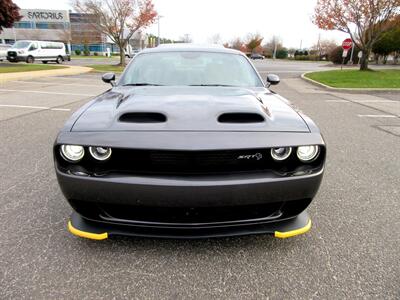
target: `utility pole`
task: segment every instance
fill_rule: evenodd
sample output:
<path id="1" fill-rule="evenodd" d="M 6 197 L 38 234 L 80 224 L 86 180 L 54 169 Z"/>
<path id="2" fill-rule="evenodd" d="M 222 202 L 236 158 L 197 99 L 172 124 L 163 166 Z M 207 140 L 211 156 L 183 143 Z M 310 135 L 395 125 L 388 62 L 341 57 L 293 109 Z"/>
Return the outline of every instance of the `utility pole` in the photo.
<path id="1" fill-rule="evenodd" d="M 160 43 L 160 18 L 164 17 L 160 15 L 159 14 L 157 18 L 158 22 L 158 35 L 157 42 L 157 46 L 160 45 L 161 41 Z"/>
<path id="2" fill-rule="evenodd" d="M 349 62 L 348 63 L 348 64 L 353 65 L 353 61 L 354 47 L 355 49 L 354 45 L 354 41 L 353 41 L 351 53 L 351 57 Z"/>

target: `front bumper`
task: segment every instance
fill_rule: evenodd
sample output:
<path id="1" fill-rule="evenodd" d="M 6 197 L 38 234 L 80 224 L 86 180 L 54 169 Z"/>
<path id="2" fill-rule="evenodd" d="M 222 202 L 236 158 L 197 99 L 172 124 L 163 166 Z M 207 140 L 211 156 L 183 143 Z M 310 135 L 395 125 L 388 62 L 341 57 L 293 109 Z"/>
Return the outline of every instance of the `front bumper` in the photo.
<path id="1" fill-rule="evenodd" d="M 119 235 L 176 238 L 204 238 L 266 233 L 281 237 L 289 237 L 306 232 L 312 226 L 305 210 L 317 192 L 323 175 L 323 169 L 312 175 L 288 177 L 277 177 L 254 174 L 222 177 L 218 180 L 214 178 L 162 178 L 129 176 L 84 177 L 66 174 L 57 169 L 57 177 L 61 188 L 74 210 L 69 226 L 70 231 L 75 235 L 93 239 L 104 239 L 110 236 Z M 192 212 L 201 212 L 205 207 L 208 221 L 192 220 Z M 165 215 L 179 211 L 186 215 L 184 221 L 171 218 L 165 219 Z M 165 209 L 162 218 L 158 219 L 157 211 Z M 208 214 L 213 214 L 213 211 L 219 211 L 212 220 Z M 147 213 L 142 215 L 143 207 L 147 208 Z M 118 217 L 121 212 L 127 217 Z M 235 214 L 229 214 L 232 209 Z"/>
<path id="2" fill-rule="evenodd" d="M 10 62 L 19 62 L 26 61 L 27 57 L 25 56 L 7 56 L 7 60 Z"/>
<path id="3" fill-rule="evenodd" d="M 278 238 L 287 238 L 303 234 L 310 230 L 311 226 L 311 220 L 306 211 L 293 218 L 276 222 L 254 222 L 239 226 L 223 227 L 207 227 L 167 228 L 157 228 L 146 226 L 130 226 L 108 223 L 92 221 L 84 218 L 74 211 L 68 224 L 68 228 L 71 233 L 77 236 L 94 240 L 103 240 L 113 236 L 128 236 L 145 237 L 190 239 L 248 235 L 253 234 L 271 234 Z"/>
<path id="4" fill-rule="evenodd" d="M 213 207 L 247 205 L 306 199 L 312 199 L 318 191 L 323 175 L 323 168 L 313 174 L 288 177 L 283 177 L 271 174 L 267 175 L 262 173 L 256 174 L 246 174 L 219 176 L 195 176 L 189 177 L 157 176 L 109 175 L 102 177 L 80 176 L 67 174 L 56 168 L 58 182 L 64 195 L 69 201 L 91 203 L 103 203 L 134 206 L 135 205 L 142 205 L 158 207 Z"/>

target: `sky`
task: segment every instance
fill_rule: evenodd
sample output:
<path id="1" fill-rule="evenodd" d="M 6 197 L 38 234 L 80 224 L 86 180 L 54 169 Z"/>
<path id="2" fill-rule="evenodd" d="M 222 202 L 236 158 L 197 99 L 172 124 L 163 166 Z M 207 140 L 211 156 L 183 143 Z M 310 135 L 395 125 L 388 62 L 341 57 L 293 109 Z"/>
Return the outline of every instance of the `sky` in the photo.
<path id="1" fill-rule="evenodd" d="M 337 31 L 324 31 L 319 29 L 312 23 L 311 19 L 316 0 L 254 0 L 250 1 L 226 0 L 153 0 L 156 9 L 161 16 L 160 23 L 160 36 L 176 40 L 188 33 L 195 43 L 209 43 L 214 35 L 218 34 L 221 38 L 221 42 L 229 42 L 238 37 L 245 37 L 250 33 L 259 33 L 267 41 L 274 35 L 279 36 L 284 46 L 290 48 L 307 48 L 317 43 L 319 35 L 322 39 L 333 39 L 339 43 L 349 36 Z M 22 8 L 63 9 L 71 9 L 70 0 L 14 0 L 14 2 Z M 158 35 L 158 25 L 154 24 L 145 31 L 149 33 Z"/>

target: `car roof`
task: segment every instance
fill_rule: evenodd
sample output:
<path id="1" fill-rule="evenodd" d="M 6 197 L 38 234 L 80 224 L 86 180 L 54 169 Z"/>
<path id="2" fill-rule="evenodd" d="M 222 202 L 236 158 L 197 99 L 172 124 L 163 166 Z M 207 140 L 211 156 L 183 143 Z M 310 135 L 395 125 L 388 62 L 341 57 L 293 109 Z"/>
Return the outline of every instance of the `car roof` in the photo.
<path id="1" fill-rule="evenodd" d="M 185 43 L 180 43 L 178 44 L 162 44 L 154 48 L 147 48 L 141 51 L 141 53 L 151 53 L 168 52 L 172 52 L 176 51 L 178 52 L 182 51 L 203 52 L 216 52 L 223 53 L 236 54 L 245 55 L 239 51 L 234 49 L 226 48 L 221 45 L 204 45 Z"/>

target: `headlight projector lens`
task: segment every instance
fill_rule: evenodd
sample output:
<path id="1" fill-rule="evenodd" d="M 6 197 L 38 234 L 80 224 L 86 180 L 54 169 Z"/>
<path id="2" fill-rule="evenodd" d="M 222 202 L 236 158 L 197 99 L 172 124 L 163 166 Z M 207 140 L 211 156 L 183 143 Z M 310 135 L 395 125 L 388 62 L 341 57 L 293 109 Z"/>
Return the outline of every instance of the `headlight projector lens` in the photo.
<path id="1" fill-rule="evenodd" d="M 272 148 L 271 151 L 271 155 L 274 160 L 278 161 L 282 161 L 288 158 L 290 155 L 292 151 L 292 148 L 290 147 L 282 147 L 278 148 Z"/>
<path id="2" fill-rule="evenodd" d="M 311 162 L 316 159 L 319 153 L 319 146 L 315 145 L 311 145 L 309 146 L 302 146 L 298 147 L 297 151 L 297 155 L 301 162 Z"/>
<path id="3" fill-rule="evenodd" d="M 110 158 L 112 152 L 111 148 L 107 147 L 89 147 L 89 151 L 93 158 L 100 161 L 104 161 Z"/>
<path id="4" fill-rule="evenodd" d="M 71 162 L 76 162 L 80 161 L 83 157 L 85 153 L 84 149 L 82 146 L 76 145 L 61 145 L 60 151 L 63 158 L 68 161 Z"/>

